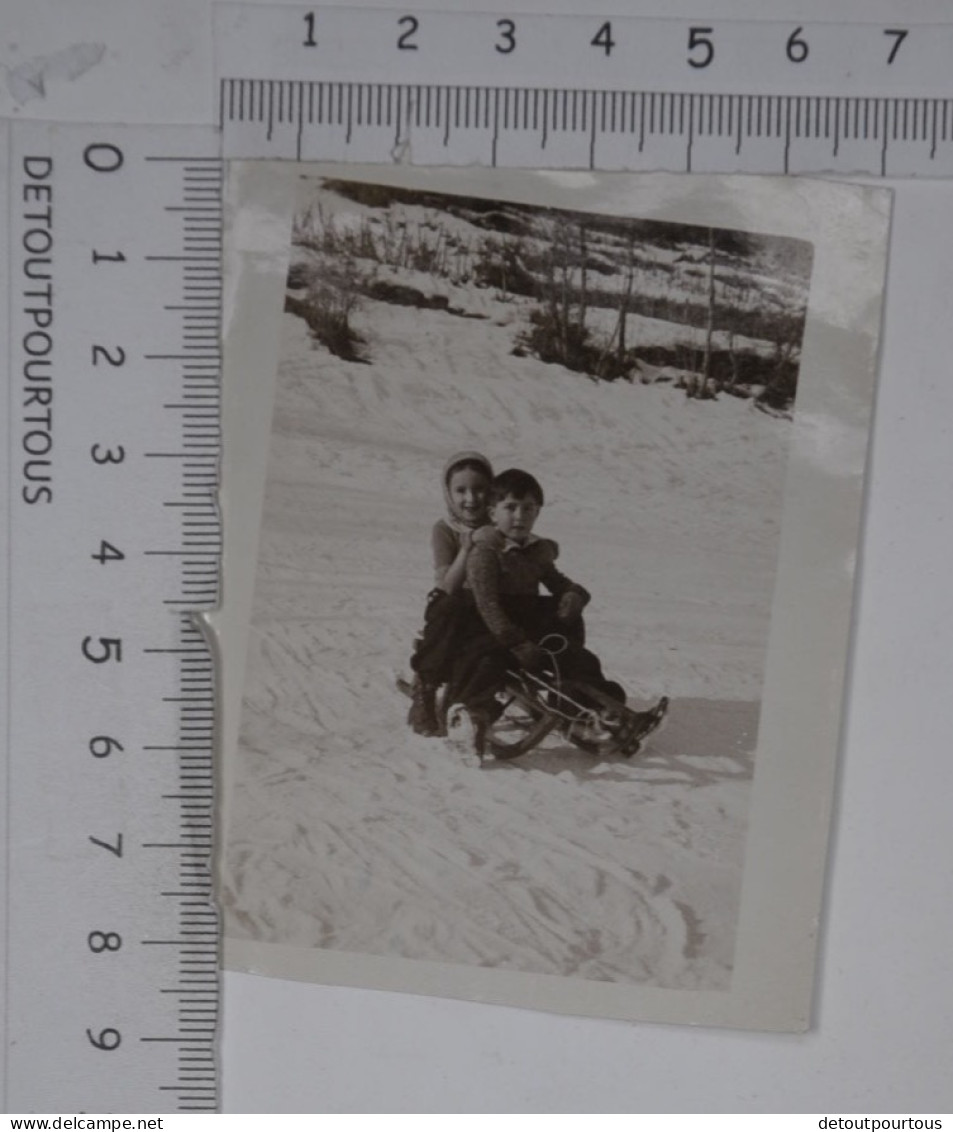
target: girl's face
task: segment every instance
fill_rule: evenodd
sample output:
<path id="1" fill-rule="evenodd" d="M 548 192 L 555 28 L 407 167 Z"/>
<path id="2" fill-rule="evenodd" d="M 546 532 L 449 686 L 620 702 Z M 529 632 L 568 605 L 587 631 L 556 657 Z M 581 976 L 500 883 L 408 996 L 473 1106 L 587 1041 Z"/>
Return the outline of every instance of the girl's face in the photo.
<path id="1" fill-rule="evenodd" d="M 448 493 L 452 510 L 455 516 L 467 524 L 475 524 L 487 519 L 487 501 L 489 484 L 487 478 L 480 472 L 472 468 L 460 468 L 452 473 L 448 482 Z"/>

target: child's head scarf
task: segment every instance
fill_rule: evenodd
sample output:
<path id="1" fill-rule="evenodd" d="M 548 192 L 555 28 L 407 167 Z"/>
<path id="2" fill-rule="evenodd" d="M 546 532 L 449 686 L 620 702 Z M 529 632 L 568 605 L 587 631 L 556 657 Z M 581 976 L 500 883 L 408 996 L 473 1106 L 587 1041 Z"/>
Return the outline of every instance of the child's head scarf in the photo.
<path id="1" fill-rule="evenodd" d="M 452 475 L 461 465 L 477 465 L 483 470 L 489 483 L 493 481 L 494 475 L 491 463 L 482 453 L 472 450 L 465 450 L 455 454 L 444 464 L 442 480 L 444 496 L 451 525 L 460 530 L 467 529 L 472 529 L 473 524 L 466 522 L 455 514 L 449 488 L 449 482 Z"/>

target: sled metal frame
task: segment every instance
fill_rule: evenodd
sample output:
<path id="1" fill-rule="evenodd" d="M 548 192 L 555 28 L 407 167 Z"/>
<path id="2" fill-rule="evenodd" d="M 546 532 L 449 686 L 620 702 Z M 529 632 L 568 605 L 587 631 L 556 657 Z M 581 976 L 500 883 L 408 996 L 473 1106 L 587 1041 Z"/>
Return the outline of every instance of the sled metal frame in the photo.
<path id="1" fill-rule="evenodd" d="M 509 670 L 506 675 L 506 684 L 502 693 L 503 709 L 499 717 L 486 731 L 486 753 L 499 760 L 512 760 L 530 752 L 555 728 L 571 743 L 588 754 L 602 756 L 621 754 L 631 758 L 638 753 L 644 739 L 658 724 L 651 725 L 643 732 L 633 725 L 622 706 L 603 693 L 581 682 L 573 681 L 550 682 L 534 673 Z M 663 698 L 651 714 L 660 720 L 667 709 L 667 699 Z M 590 706 L 594 700 L 600 707 Z M 610 721 L 612 714 L 618 718 Z"/>

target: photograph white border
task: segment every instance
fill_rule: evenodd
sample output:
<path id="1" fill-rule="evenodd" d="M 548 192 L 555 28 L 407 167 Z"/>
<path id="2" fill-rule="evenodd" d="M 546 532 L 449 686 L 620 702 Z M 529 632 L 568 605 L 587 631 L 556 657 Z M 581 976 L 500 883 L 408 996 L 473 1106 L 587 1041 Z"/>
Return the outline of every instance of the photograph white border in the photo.
<path id="1" fill-rule="evenodd" d="M 216 635 L 222 667 L 221 845 L 227 843 L 231 754 L 236 748 L 258 533 L 293 210 L 300 178 L 321 175 L 568 209 L 774 234 L 809 240 L 814 244 L 814 264 L 785 490 L 782 537 L 771 624 L 733 979 L 729 992 L 684 991 L 278 946 L 225 938 L 227 968 L 304 980 L 456 997 L 582 1015 L 780 1030 L 803 1030 L 810 1026 L 814 969 L 839 738 L 867 447 L 875 381 L 891 197 L 884 189 L 789 178 L 606 174 L 238 162 L 230 164 L 226 197 L 224 453 L 225 605 L 208 619 Z"/>

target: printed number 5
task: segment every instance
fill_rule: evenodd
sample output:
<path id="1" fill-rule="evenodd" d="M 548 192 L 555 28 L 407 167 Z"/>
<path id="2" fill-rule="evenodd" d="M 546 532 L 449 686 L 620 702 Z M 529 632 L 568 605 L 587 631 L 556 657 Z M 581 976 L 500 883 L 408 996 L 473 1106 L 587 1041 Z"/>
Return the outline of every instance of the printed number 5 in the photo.
<path id="1" fill-rule="evenodd" d="M 691 67 L 699 69 L 707 67 L 714 59 L 714 46 L 712 41 L 709 37 L 713 31 L 713 27 L 693 27 L 689 29 L 688 47 L 689 55 L 688 62 Z M 699 58 L 691 58 L 691 52 L 695 51 L 698 47 L 705 53 Z"/>

